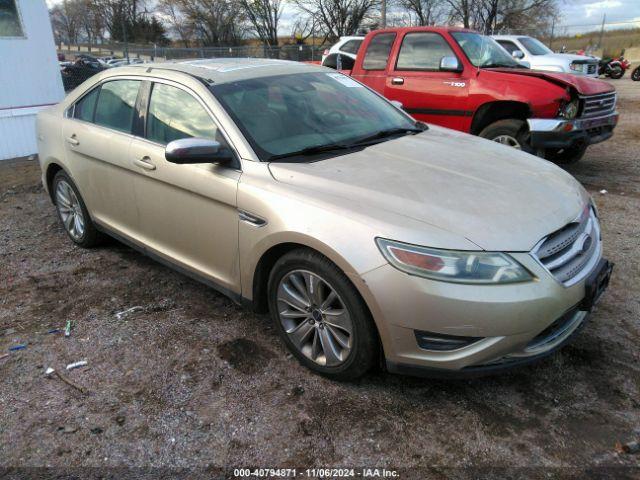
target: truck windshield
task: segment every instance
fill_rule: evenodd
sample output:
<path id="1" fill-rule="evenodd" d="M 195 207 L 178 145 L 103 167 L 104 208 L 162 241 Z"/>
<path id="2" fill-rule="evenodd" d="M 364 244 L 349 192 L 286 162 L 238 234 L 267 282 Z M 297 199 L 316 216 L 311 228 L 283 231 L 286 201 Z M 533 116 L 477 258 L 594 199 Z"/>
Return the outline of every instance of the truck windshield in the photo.
<path id="1" fill-rule="evenodd" d="M 378 142 L 419 131 L 424 129 L 407 115 L 367 88 L 349 77 L 341 74 L 320 71 L 312 73 L 301 73 L 261 77 L 210 86 L 212 92 L 242 131 L 261 161 L 268 161 L 287 158 L 304 158 L 312 155 L 362 146 L 364 141 Z"/>
<path id="2" fill-rule="evenodd" d="M 500 67 L 518 68 L 522 66 L 509 55 L 496 41 L 489 37 L 472 32 L 454 32 L 451 34 L 463 50 L 469 60 L 474 66 L 483 68 Z"/>
<path id="3" fill-rule="evenodd" d="M 554 52 L 537 39 L 529 37 L 519 37 L 518 39 L 523 46 L 527 49 L 530 54 L 535 55 L 544 55 L 553 53 Z"/>

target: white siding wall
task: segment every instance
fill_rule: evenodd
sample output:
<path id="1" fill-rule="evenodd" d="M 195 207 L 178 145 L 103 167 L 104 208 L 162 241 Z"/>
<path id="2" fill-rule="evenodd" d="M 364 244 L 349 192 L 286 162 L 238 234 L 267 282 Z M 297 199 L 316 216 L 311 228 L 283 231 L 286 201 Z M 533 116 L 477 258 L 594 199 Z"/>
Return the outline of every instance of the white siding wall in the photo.
<path id="1" fill-rule="evenodd" d="M 64 94 L 47 7 L 44 0 L 16 0 L 22 22 L 25 38 L 0 38 L 0 160 L 36 153 L 37 147 L 35 135 L 35 115 L 44 106 L 58 102 L 63 98 Z"/>

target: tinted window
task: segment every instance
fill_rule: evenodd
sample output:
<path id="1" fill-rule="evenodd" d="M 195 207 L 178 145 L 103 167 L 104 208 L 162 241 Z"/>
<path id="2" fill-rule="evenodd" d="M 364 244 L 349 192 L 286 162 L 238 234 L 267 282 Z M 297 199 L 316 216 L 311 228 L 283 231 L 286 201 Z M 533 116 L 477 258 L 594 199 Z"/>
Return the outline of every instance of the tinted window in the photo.
<path id="1" fill-rule="evenodd" d="M 0 0 L 0 37 L 21 37 L 24 35 L 17 9 L 15 0 Z"/>
<path id="2" fill-rule="evenodd" d="M 94 113 L 97 99 L 100 91 L 100 87 L 94 89 L 89 93 L 83 97 L 80 101 L 75 104 L 74 111 L 74 118 L 89 122 L 93 122 Z"/>
<path id="3" fill-rule="evenodd" d="M 119 80 L 105 83 L 101 88 L 97 103 L 95 115 L 95 123 L 107 127 L 129 133 L 131 131 L 137 95 L 140 82 L 132 80 Z"/>
<path id="4" fill-rule="evenodd" d="M 542 55 L 554 53 L 550 49 L 537 39 L 529 37 L 519 37 L 518 39 L 523 46 L 533 55 Z"/>
<path id="5" fill-rule="evenodd" d="M 153 86 L 149 107 L 147 125 L 147 138 L 158 143 L 166 144 L 174 140 L 196 137 L 217 140 L 217 127 L 209 115 L 198 101 L 188 93 L 178 88 L 156 82 Z"/>
<path id="6" fill-rule="evenodd" d="M 363 63 L 363 68 L 366 70 L 385 70 L 396 34 L 394 33 L 385 33 L 374 36 L 367 48 Z"/>
<path id="7" fill-rule="evenodd" d="M 346 55 L 336 54 L 331 54 L 327 56 L 322 65 L 330 68 L 344 70 L 349 70 L 353 69 L 355 61 L 350 57 Z"/>
<path id="8" fill-rule="evenodd" d="M 442 36 L 436 33 L 425 32 L 423 33 L 414 33 L 408 34 L 404 37 L 398 58 L 397 65 L 398 70 L 406 69 L 409 70 L 439 70 L 441 59 L 446 56 L 456 56 Z"/>
<path id="9" fill-rule="evenodd" d="M 344 52 L 353 54 L 357 54 L 358 51 L 361 45 L 363 40 L 352 40 L 348 41 L 341 47 L 338 49 Z"/>
<path id="10" fill-rule="evenodd" d="M 497 40 L 498 43 L 506 50 L 511 54 L 515 51 L 520 49 L 513 43 L 514 42 L 503 40 Z"/>

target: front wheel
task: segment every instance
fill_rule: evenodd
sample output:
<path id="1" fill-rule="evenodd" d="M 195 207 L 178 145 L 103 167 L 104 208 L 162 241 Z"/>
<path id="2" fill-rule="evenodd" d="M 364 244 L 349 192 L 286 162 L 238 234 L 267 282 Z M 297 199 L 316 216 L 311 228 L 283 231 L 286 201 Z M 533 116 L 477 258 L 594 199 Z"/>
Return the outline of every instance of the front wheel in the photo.
<path id="1" fill-rule="evenodd" d="M 484 128 L 480 133 L 479 136 L 513 148 L 527 152 L 536 155 L 542 156 L 543 152 L 530 146 L 530 134 L 525 121 L 517 119 L 506 119 L 497 121 Z"/>
<path id="2" fill-rule="evenodd" d="M 609 75 L 611 79 L 619 79 L 623 77 L 625 72 L 621 67 L 614 67 L 610 69 Z"/>
<path id="3" fill-rule="evenodd" d="M 631 78 L 634 81 L 640 81 L 640 66 L 634 69 L 632 73 Z"/>
<path id="4" fill-rule="evenodd" d="M 574 146 L 568 148 L 558 149 L 547 149 L 545 157 L 550 161 L 560 165 L 569 165 L 578 162 L 584 155 L 588 146 L 585 144 L 582 145 Z"/>
<path id="5" fill-rule="evenodd" d="M 270 314 L 277 330 L 288 348 L 304 366 L 325 376 L 338 380 L 356 379 L 366 373 L 374 364 L 378 355 L 378 342 L 374 324 L 362 299 L 353 285 L 342 271 L 324 256 L 310 250 L 298 249 L 286 254 L 277 261 L 270 274 L 268 288 Z"/>

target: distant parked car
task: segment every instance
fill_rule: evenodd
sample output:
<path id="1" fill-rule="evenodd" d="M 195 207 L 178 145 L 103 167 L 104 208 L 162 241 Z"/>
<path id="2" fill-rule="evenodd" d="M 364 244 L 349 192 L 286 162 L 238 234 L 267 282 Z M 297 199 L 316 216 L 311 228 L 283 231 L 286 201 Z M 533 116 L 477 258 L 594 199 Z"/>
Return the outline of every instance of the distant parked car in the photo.
<path id="1" fill-rule="evenodd" d="M 353 62 L 364 39 L 364 36 L 346 36 L 340 38 L 340 40 L 330 48 L 324 50 L 321 64 L 335 69 L 337 63 L 341 61 L 352 65 L 349 68 L 343 65 L 341 69 L 349 69 L 353 67 Z M 340 60 L 337 59 L 339 55 Z"/>
<path id="2" fill-rule="evenodd" d="M 126 59 L 115 59 L 109 62 L 108 65 L 110 67 L 118 67 L 122 66 L 140 64 L 144 63 L 145 62 L 141 59 L 137 58 L 133 58 L 128 60 Z"/>
<path id="3" fill-rule="evenodd" d="M 108 65 L 110 61 L 119 60 L 123 60 L 119 57 L 113 56 L 105 56 L 97 59 L 100 63 L 106 66 Z"/>
<path id="4" fill-rule="evenodd" d="M 92 62 L 85 58 L 77 58 L 76 61 L 71 64 L 63 66 L 61 71 L 64 89 L 68 91 L 73 89 L 92 76 L 106 68 L 99 63 L 101 62 Z"/>
<path id="5" fill-rule="evenodd" d="M 598 77 L 598 60 L 592 57 L 562 53 L 555 53 L 540 41 L 532 37 L 527 36 L 509 35 L 494 35 L 493 38 L 518 61 L 527 62 L 529 67 L 534 70 L 538 70 L 568 73 L 594 77 Z"/>

